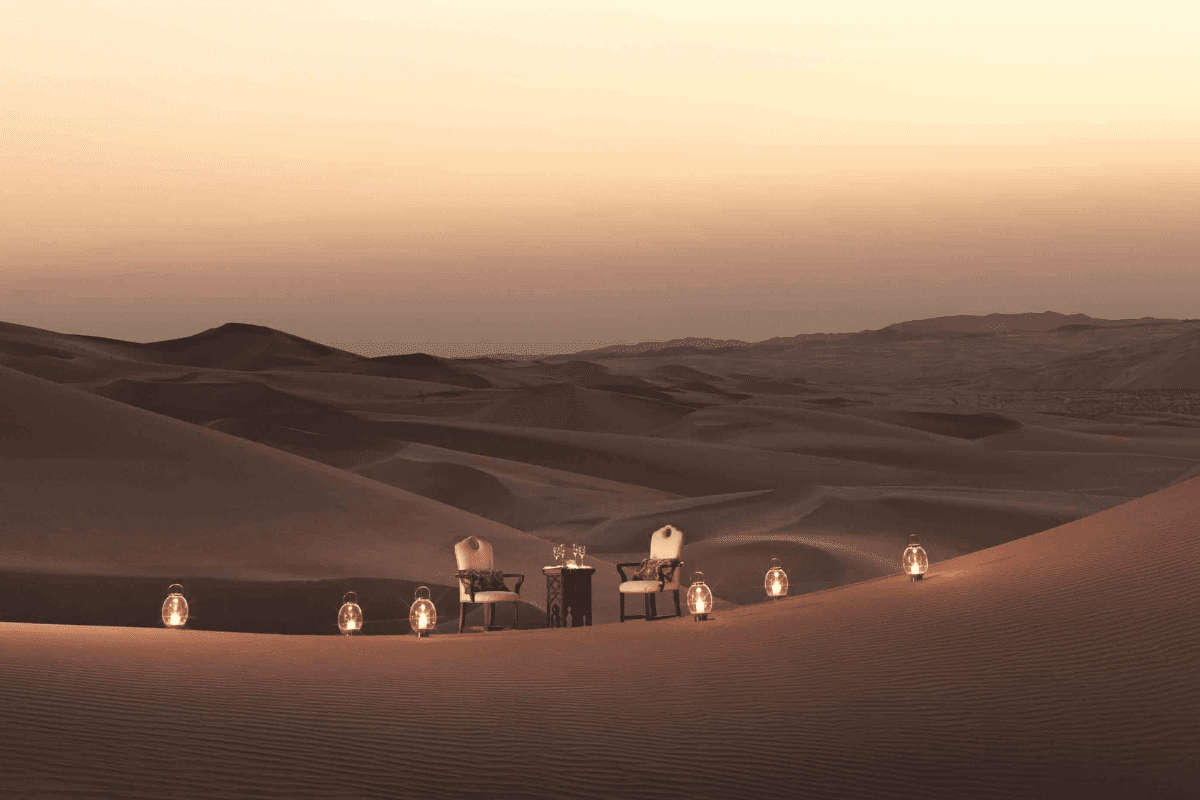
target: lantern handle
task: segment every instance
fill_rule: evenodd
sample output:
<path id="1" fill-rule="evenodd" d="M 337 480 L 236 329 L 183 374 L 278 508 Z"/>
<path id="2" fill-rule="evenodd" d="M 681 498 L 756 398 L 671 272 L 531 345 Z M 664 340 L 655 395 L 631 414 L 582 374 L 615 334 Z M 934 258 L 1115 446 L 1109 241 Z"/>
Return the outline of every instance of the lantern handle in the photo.
<path id="1" fill-rule="evenodd" d="M 343 603 L 346 604 L 348 603 L 357 604 L 357 596 L 355 592 L 351 591 L 346 593 L 343 597 Z"/>
<path id="2" fill-rule="evenodd" d="M 430 591 L 428 587 L 421 585 L 423 586 L 418 586 L 414 593 L 414 600 L 419 599 L 430 599 Z M 424 598 L 421 597 L 421 592 L 424 591 Z"/>
<path id="3" fill-rule="evenodd" d="M 183 590 L 183 586 L 177 583 L 173 583 L 168 588 L 168 594 L 178 594 L 182 595 Z M 174 592 L 171 590 L 178 588 L 179 592 Z"/>

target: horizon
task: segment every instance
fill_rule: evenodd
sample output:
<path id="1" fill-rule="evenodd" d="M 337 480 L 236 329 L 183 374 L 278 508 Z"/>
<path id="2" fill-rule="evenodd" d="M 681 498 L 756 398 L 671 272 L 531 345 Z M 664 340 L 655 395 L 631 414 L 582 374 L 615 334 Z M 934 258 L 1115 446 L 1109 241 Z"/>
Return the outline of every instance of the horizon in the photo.
<path id="1" fill-rule="evenodd" d="M 694 335 L 660 339 L 598 343 L 564 342 L 556 343 L 559 347 L 545 350 L 547 343 L 524 343 L 480 341 L 476 343 L 464 342 L 420 342 L 385 345 L 374 343 L 322 341 L 303 336 L 293 331 L 241 320 L 224 322 L 205 329 L 163 339 L 145 340 L 130 340 L 98 334 L 40 328 L 58 334 L 141 343 L 145 344 L 183 339 L 229 326 L 243 326 L 266 329 L 302 338 L 368 358 L 419 353 L 445 358 L 505 357 L 529 358 L 571 355 L 614 347 L 635 347 L 641 345 L 667 345 L 686 342 L 714 342 L 716 346 L 731 344 L 755 345 L 775 339 L 784 339 L 802 336 L 840 336 L 866 332 L 903 324 L 966 317 L 1036 317 L 1050 315 L 1069 317 L 1083 316 L 1099 321 L 1131 321 L 1160 320 L 1166 322 L 1200 322 L 1200 318 L 1165 318 L 1148 315 L 1111 319 L 1075 312 L 1062 312 L 1048 309 L 1040 312 L 990 312 L 986 314 L 955 314 L 917 319 L 897 320 L 878 327 L 849 331 L 823 331 L 774 336 L 755 340 L 721 339 Z M 8 320 L 0 319 L 0 323 L 19 324 Z"/>

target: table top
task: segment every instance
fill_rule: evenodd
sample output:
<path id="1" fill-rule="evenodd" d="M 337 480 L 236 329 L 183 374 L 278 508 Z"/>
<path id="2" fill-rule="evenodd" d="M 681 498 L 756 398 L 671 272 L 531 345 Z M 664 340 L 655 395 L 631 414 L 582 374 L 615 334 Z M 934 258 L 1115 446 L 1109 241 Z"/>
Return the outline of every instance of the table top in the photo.
<path id="1" fill-rule="evenodd" d="M 590 566 L 578 567 L 554 566 L 544 566 L 543 573 L 547 575 L 551 575 L 567 573 L 586 573 L 590 574 L 595 572 L 595 568 Z"/>

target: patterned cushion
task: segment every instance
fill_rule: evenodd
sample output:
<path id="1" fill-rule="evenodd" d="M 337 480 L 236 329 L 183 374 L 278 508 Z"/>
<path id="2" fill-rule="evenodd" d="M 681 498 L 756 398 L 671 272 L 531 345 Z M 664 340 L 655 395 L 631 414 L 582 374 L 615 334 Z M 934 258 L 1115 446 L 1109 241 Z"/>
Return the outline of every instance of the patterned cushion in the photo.
<path id="1" fill-rule="evenodd" d="M 464 587 L 468 593 L 472 593 L 488 591 L 508 591 L 503 579 L 503 572 L 499 570 L 463 570 L 463 579 Z"/>
<path id="2" fill-rule="evenodd" d="M 669 580 L 671 576 L 671 570 L 669 569 L 672 559 L 664 559 L 646 558 L 641 563 L 637 571 L 634 573 L 633 580 L 645 580 L 652 581 Z M 660 571 L 659 566 L 667 568 Z"/>

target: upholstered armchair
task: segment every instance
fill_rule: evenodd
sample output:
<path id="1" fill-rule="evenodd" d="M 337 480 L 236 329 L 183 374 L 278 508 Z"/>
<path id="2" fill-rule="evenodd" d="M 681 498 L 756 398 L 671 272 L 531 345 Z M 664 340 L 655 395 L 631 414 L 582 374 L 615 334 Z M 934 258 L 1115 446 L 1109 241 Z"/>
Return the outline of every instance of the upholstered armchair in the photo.
<path id="1" fill-rule="evenodd" d="M 620 563 L 616 565 L 621 578 L 619 587 L 620 621 L 628 619 L 642 619 L 653 620 L 657 618 L 656 594 L 673 591 L 676 616 L 682 616 L 680 602 L 680 580 L 683 564 L 681 560 L 684 533 L 670 524 L 652 533 L 650 547 L 650 557 L 640 562 Z M 642 595 L 644 599 L 645 615 L 625 615 L 625 595 Z M 631 576 L 627 576 L 625 570 L 632 567 L 638 568 Z"/>
<path id="2" fill-rule="evenodd" d="M 488 631 L 502 628 L 493 624 L 495 602 L 512 602 L 514 606 L 514 616 L 512 628 L 516 630 L 519 616 L 520 589 L 525 575 L 504 573 L 494 570 L 493 549 L 489 543 L 474 536 L 470 536 L 454 546 L 458 569 L 457 575 L 460 586 L 460 608 L 459 633 L 463 632 L 465 615 L 474 605 L 483 605 L 485 620 L 484 629 Z M 510 591 L 504 582 L 504 578 L 518 578 L 514 590 Z"/>

